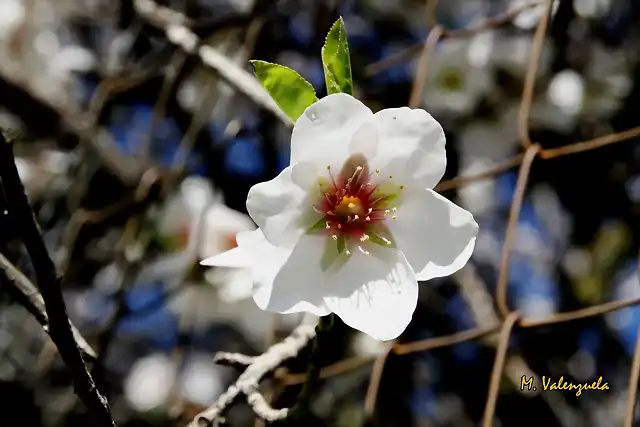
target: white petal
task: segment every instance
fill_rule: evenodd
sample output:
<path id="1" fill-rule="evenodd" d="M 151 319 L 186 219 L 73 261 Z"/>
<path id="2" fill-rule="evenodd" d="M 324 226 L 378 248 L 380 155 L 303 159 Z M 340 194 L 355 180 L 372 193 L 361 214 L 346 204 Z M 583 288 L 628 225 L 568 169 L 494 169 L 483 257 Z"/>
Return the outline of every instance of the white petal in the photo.
<path id="1" fill-rule="evenodd" d="M 291 164 L 302 162 L 311 162 L 322 168 L 330 165 L 341 167 L 343 162 L 349 157 L 349 142 L 365 121 L 373 116 L 371 110 L 354 97 L 343 93 L 338 93 L 326 96 L 306 109 L 295 124 L 291 139 Z"/>
<path id="2" fill-rule="evenodd" d="M 421 187 L 432 188 L 441 180 L 446 168 L 445 135 L 441 125 L 428 113 L 421 109 L 411 109 L 407 107 L 380 110 L 371 120 L 377 126 L 379 138 L 377 154 L 371 165 L 374 169 L 378 168 L 382 169 L 395 159 L 405 159 L 410 163 L 403 166 L 404 175 L 408 173 L 412 179 L 417 180 Z M 392 171 L 382 170 L 385 174 Z"/>
<path id="3" fill-rule="evenodd" d="M 275 273 L 271 278 L 265 269 L 259 286 L 254 295 L 254 301 L 262 310 L 284 314 L 307 312 L 319 316 L 327 315 L 331 312 L 326 308 L 323 299 L 324 295 L 322 283 L 323 273 L 319 271 L 320 261 L 324 248 L 323 244 L 326 239 L 322 237 L 304 235 L 298 242 L 283 264 L 271 269 Z M 300 276 L 301 272 L 299 269 L 310 265 L 314 266 L 317 264 L 318 269 L 307 271 L 304 276 Z"/>
<path id="4" fill-rule="evenodd" d="M 234 269 L 220 269 L 214 270 L 215 272 L 226 271 L 225 277 L 223 279 L 225 283 L 219 290 L 220 297 L 223 302 L 232 303 L 251 297 L 254 289 L 254 278 L 251 269 L 247 268 L 236 268 Z"/>
<path id="5" fill-rule="evenodd" d="M 323 255 L 328 239 L 323 236 L 312 236 L 304 235 L 296 245 L 291 255 L 276 276 L 270 293 L 262 296 L 269 301 L 263 301 L 264 310 L 286 313 L 305 311 L 321 316 L 333 310 L 348 324 L 379 339 L 391 339 L 396 337 L 405 329 L 411 318 L 417 302 L 417 281 L 413 272 L 401 253 L 395 250 L 376 248 L 376 254 L 366 255 L 354 248 L 348 261 L 338 269 L 326 271 L 322 270 L 320 261 Z"/>
<path id="6" fill-rule="evenodd" d="M 478 226 L 471 213 L 458 206 L 431 190 L 410 188 L 405 195 L 404 203 L 398 208 L 396 220 L 388 220 L 387 224 L 398 249 L 402 251 L 412 267 L 417 273 L 418 280 L 426 280 L 436 277 L 442 277 L 455 273 L 467 263 L 473 251 L 478 230 Z"/>
<path id="7" fill-rule="evenodd" d="M 410 322 L 417 305 L 418 297 L 418 286 L 416 276 L 402 253 L 398 251 L 384 250 L 387 254 L 384 261 L 370 256 L 365 258 L 359 257 L 364 269 L 362 276 L 356 283 L 362 284 L 349 295 L 340 297 L 334 296 L 325 298 L 326 305 L 348 325 L 365 333 L 376 339 L 384 341 L 397 338 L 406 328 Z"/>
<path id="8" fill-rule="evenodd" d="M 250 216 L 262 230 L 266 239 L 276 246 L 292 247 L 300 236 L 305 233 L 306 229 L 320 219 L 311 219 L 308 224 L 302 219 L 313 212 L 311 208 L 312 202 L 307 197 L 307 191 L 293 181 L 292 176 L 308 176 L 304 163 L 287 167 L 275 179 L 254 185 L 249 191 L 246 204 Z M 305 169 L 304 173 L 293 173 L 299 169 Z"/>
<path id="9" fill-rule="evenodd" d="M 221 267 L 227 267 L 240 268 L 249 266 L 251 261 L 251 253 L 247 247 L 241 247 L 239 246 L 228 251 L 209 257 L 199 263 L 204 266 Z"/>
<path id="10" fill-rule="evenodd" d="M 241 231 L 254 230 L 256 226 L 249 216 L 245 214 L 230 208 L 223 204 L 215 204 L 208 209 L 205 215 L 205 235 L 200 250 L 200 257 L 205 258 L 230 249 L 229 244 L 229 237 L 234 236 Z"/>

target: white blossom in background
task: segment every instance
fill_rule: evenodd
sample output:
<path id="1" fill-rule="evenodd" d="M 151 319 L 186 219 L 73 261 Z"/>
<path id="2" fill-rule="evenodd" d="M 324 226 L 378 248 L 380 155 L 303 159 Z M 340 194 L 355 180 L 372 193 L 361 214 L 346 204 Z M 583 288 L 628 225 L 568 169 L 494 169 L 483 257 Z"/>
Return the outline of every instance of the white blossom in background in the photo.
<path id="1" fill-rule="evenodd" d="M 576 125 L 583 111 L 585 94 L 585 83 L 583 77 L 578 73 L 572 70 L 567 69 L 555 74 L 550 81 L 544 96 L 536 97 L 533 102 L 531 107 L 529 119 L 531 126 L 543 126 L 561 132 L 570 132 Z"/>
<path id="2" fill-rule="evenodd" d="M 531 30 L 535 28 L 546 11 L 546 7 L 549 0 L 540 1 L 538 5 L 527 8 L 515 17 L 512 22 L 516 27 L 527 30 Z M 529 0 L 510 0 L 509 10 L 511 10 L 522 7 L 526 4 L 532 2 Z M 559 4 L 559 0 L 551 0 L 552 2 L 551 8 L 552 18 L 556 15 Z"/>
<path id="3" fill-rule="evenodd" d="M 32 200 L 36 200 L 47 193 L 48 196 L 57 195 L 61 195 L 68 189 L 70 182 L 65 173 L 71 165 L 72 157 L 69 153 L 53 149 L 45 149 L 27 156 L 22 156 L 16 157 L 16 166 L 21 179 L 27 193 Z"/>
<path id="4" fill-rule="evenodd" d="M 162 407 L 168 403 L 175 380 L 177 369 L 175 362 L 165 355 L 161 354 L 153 354 L 137 360 L 130 370 L 124 385 L 124 393 L 127 400 L 134 409 L 140 412 L 147 412 Z"/>
<path id="5" fill-rule="evenodd" d="M 168 308 L 177 315 L 181 330 L 203 329 L 215 322 L 231 324 L 241 330 L 254 345 L 261 345 L 271 323 L 271 316 L 257 307 L 251 298 L 254 291 L 251 272 L 247 269 L 216 267 L 205 272 L 205 282 L 196 282 L 188 276 L 189 270 L 200 260 L 232 249 L 237 245 L 236 236 L 239 232 L 253 230 L 257 227 L 247 215 L 229 208 L 224 204 L 221 196 L 215 193 L 208 179 L 197 177 L 188 177 L 183 182 L 178 193 L 169 199 L 157 226 L 170 246 L 177 250 L 147 265 L 138 278 L 138 283 L 147 283 L 157 280 L 164 281 L 169 286 L 182 287 L 168 302 Z"/>
<path id="6" fill-rule="evenodd" d="M 481 97 L 490 90 L 492 82 L 488 67 L 484 65 L 477 67 L 480 50 L 484 48 L 476 44 L 471 51 L 469 41 L 457 39 L 447 39 L 438 44 L 435 55 L 430 58 L 428 75 L 424 89 L 422 101 L 426 108 L 437 117 L 446 115 L 461 116 L 470 113 L 476 106 Z"/>
<path id="7" fill-rule="evenodd" d="M 584 114 L 596 120 L 607 120 L 621 107 L 624 100 L 630 93 L 632 86 L 631 72 L 635 59 L 627 55 L 624 51 L 616 50 L 594 43 L 589 50 L 589 59 L 584 73 L 585 85 Z"/>
<path id="8" fill-rule="evenodd" d="M 577 15 L 581 17 L 590 19 L 603 17 L 610 13 L 612 5 L 612 0 L 573 0 L 573 6 L 575 11 Z"/>
<path id="9" fill-rule="evenodd" d="M 211 356 L 204 354 L 196 354 L 189 357 L 185 362 L 183 367 L 177 377 L 177 393 L 183 400 L 203 406 L 207 406 L 219 396 L 224 390 L 225 383 L 229 373 L 225 368 L 211 363 Z"/>
<path id="10" fill-rule="evenodd" d="M 491 66 L 500 68 L 505 71 L 518 80 L 523 81 L 529 66 L 533 45 L 533 40 L 530 34 L 514 35 L 507 35 L 499 31 L 495 34 L 494 45 L 491 56 Z M 548 75 L 554 55 L 554 48 L 551 42 L 547 39 L 544 43 L 537 66 L 536 81 L 543 79 Z M 516 95 L 519 97 L 520 93 Z"/>
<path id="11" fill-rule="evenodd" d="M 303 312 L 324 316 L 333 312 L 347 324 L 380 340 L 394 339 L 407 328 L 417 304 L 419 281 L 452 274 L 466 264 L 472 254 L 478 227 L 471 214 L 431 190 L 443 176 L 446 167 L 445 136 L 441 126 L 425 110 L 404 108 L 387 109 L 374 113 L 358 100 L 346 94 L 332 94 L 311 105 L 296 122 L 291 139 L 291 164 L 273 180 L 255 185 L 248 193 L 247 208 L 260 230 L 238 233 L 238 248 L 206 260 L 202 264 L 233 267 L 250 267 L 258 287 L 253 299 L 263 310 L 285 314 Z"/>
<path id="12" fill-rule="evenodd" d="M 386 351 L 386 344 L 380 341 L 375 339 L 368 335 L 364 333 L 358 332 L 354 338 L 351 342 L 351 350 L 353 354 L 357 356 L 368 357 L 376 357 L 382 354 Z"/>
<path id="13" fill-rule="evenodd" d="M 501 104 L 500 110 L 494 117 L 480 118 L 471 121 L 460 129 L 459 136 L 457 142 L 460 154 L 459 163 L 459 175 L 464 176 L 470 176 L 481 173 L 500 163 L 505 161 L 512 156 L 518 143 L 517 122 L 519 103 L 510 102 Z M 458 191 L 461 205 L 476 215 L 487 213 L 494 207 L 495 201 L 494 193 L 497 183 L 493 180 L 481 180 L 462 187 Z"/>

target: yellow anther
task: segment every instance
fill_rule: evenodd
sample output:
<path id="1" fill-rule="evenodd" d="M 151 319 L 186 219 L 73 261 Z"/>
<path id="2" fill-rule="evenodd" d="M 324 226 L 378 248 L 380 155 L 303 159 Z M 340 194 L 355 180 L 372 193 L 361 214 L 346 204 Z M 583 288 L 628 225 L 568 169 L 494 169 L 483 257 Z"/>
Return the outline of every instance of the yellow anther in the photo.
<path id="1" fill-rule="evenodd" d="M 370 236 L 369 238 L 369 235 L 365 234 L 362 235 L 364 236 L 361 236 L 360 240 L 364 242 L 365 241 L 369 240 Z"/>
<path id="2" fill-rule="evenodd" d="M 394 214 L 394 216 L 392 216 L 392 220 L 395 220 L 397 218 Z"/>
<path id="3" fill-rule="evenodd" d="M 348 202 L 348 207 L 351 209 L 355 208 L 356 205 L 354 203 L 350 202 L 349 204 Z"/>

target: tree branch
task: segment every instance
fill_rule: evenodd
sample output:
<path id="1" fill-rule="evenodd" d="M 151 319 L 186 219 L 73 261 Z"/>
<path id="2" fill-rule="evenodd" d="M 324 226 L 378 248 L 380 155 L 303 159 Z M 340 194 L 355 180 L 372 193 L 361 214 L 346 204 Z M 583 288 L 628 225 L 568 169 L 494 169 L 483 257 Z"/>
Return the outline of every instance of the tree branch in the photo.
<path id="1" fill-rule="evenodd" d="M 49 321 L 42 296 L 38 291 L 35 285 L 0 252 L 0 268 L 5 275 L 0 274 L 0 279 L 5 278 L 8 285 L 7 292 L 13 299 L 31 313 L 42 326 L 46 333 L 50 335 Z M 88 361 L 94 361 L 96 358 L 96 353 L 91 347 L 73 324 L 71 324 L 72 331 L 77 345 L 82 352 L 84 359 Z"/>
<path id="2" fill-rule="evenodd" d="M 136 11 L 144 20 L 164 30 L 169 41 L 189 54 L 197 55 L 204 64 L 218 73 L 221 78 L 257 105 L 265 110 L 270 112 L 289 128 L 293 127 L 293 122 L 279 107 L 255 77 L 230 59 L 211 46 L 201 45 L 201 41 L 198 36 L 185 25 L 183 16 L 164 7 L 157 5 L 153 0 L 134 0 L 134 6 Z"/>
<path id="3" fill-rule="evenodd" d="M 66 312 L 66 308 L 61 289 L 61 280 L 56 271 L 55 266 L 47 250 L 17 170 L 12 147 L 0 133 L 0 177 L 10 212 L 18 223 L 23 241 L 29 255 L 35 271 L 37 285 L 41 293 L 49 320 L 49 333 L 71 375 L 76 393 L 86 406 L 95 424 L 100 427 L 115 427 L 107 401 L 98 391 L 90 374 L 87 369 L 77 344 Z"/>
<path id="4" fill-rule="evenodd" d="M 214 404 L 196 416 L 188 427 L 203 427 L 217 425 L 224 422 L 223 416 L 233 403 L 242 397 L 246 399 L 256 415 L 267 422 L 272 422 L 285 419 L 289 413 L 289 408 L 275 409 L 270 406 L 259 390 L 260 381 L 269 373 L 273 371 L 286 360 L 296 357 L 299 353 L 316 335 L 315 326 L 304 323 L 296 328 L 291 334 L 281 342 L 272 346 L 263 354 L 252 358 L 250 364 L 233 385 L 229 387 L 225 393 L 220 396 Z M 251 360 L 246 356 L 224 353 L 219 353 L 215 359 L 217 363 L 236 366 Z"/>

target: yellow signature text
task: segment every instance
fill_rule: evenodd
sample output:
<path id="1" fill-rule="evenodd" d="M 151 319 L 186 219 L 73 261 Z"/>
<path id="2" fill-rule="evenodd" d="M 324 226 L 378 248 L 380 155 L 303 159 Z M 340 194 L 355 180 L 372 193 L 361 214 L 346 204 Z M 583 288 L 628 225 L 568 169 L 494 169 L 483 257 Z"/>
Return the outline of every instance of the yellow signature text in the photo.
<path id="1" fill-rule="evenodd" d="M 575 390 L 575 395 L 580 396 L 583 391 L 589 390 L 604 391 L 609 390 L 609 386 L 607 382 L 604 381 L 602 376 L 598 377 L 597 381 L 590 383 L 577 383 L 565 382 L 563 376 L 556 380 L 554 380 L 550 377 L 542 376 L 540 381 L 544 391 L 571 391 Z M 521 378 L 521 391 L 538 391 L 537 382 L 532 375 L 529 379 L 525 374 Z"/>

